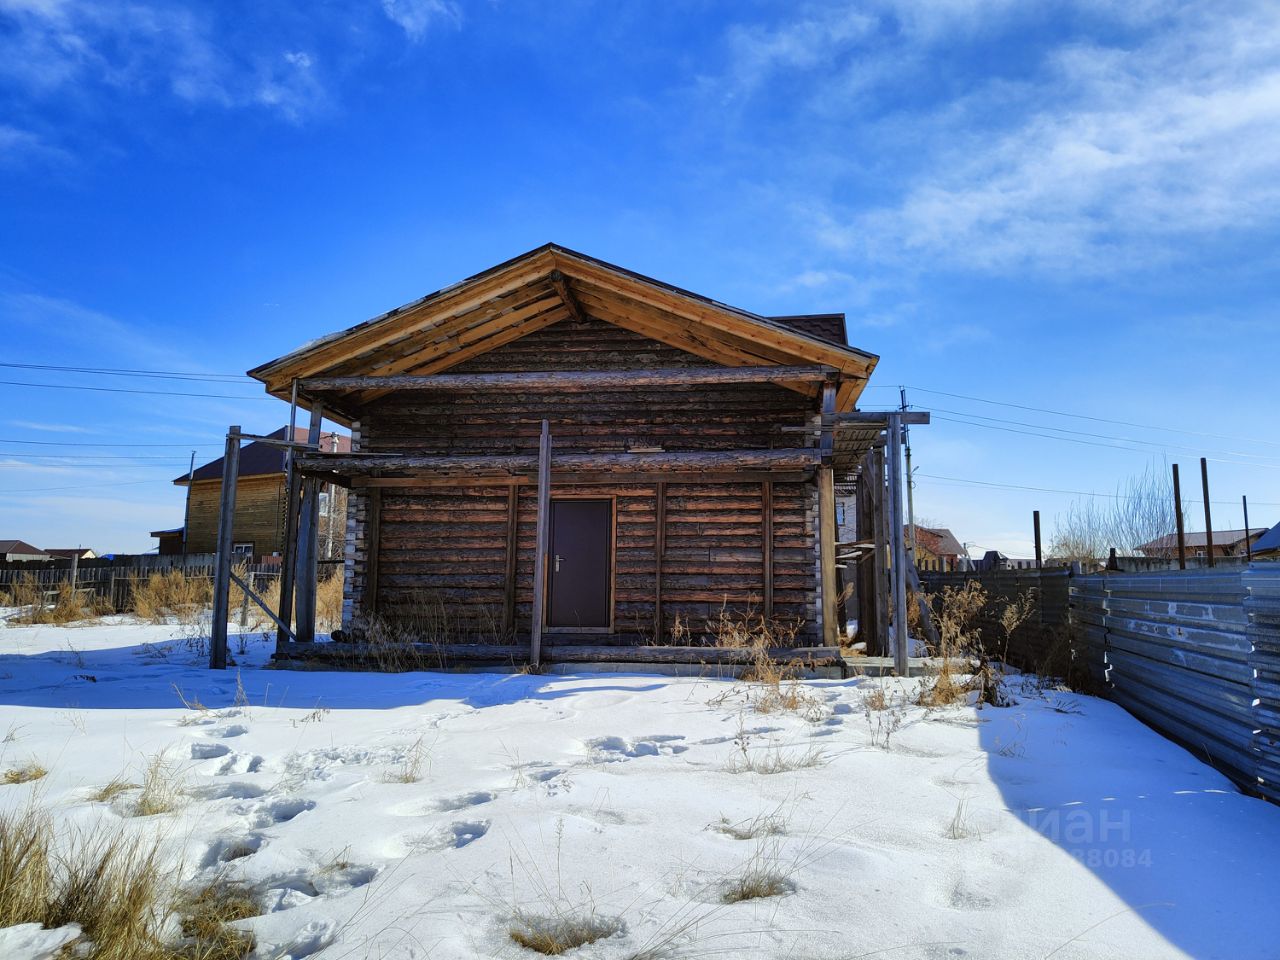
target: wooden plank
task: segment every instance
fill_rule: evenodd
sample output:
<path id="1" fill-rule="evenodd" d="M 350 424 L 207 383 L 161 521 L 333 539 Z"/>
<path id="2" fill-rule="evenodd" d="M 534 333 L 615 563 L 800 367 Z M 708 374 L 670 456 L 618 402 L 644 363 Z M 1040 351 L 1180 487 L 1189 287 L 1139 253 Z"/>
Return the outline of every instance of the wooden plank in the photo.
<path id="1" fill-rule="evenodd" d="M 762 562 L 762 571 L 763 587 L 762 608 L 763 616 L 767 619 L 771 619 L 773 615 L 774 574 L 773 553 L 774 531 L 773 486 L 771 481 L 767 480 L 761 483 Z"/>
<path id="2" fill-rule="evenodd" d="M 318 499 L 321 480 L 304 475 L 299 521 L 298 543 L 295 573 L 296 619 L 295 636 L 299 642 L 313 642 L 315 635 L 315 605 L 318 571 L 318 528 L 319 522 Z M 308 442 L 318 448 L 324 411 L 320 404 L 313 404 L 310 413 Z M 295 456 L 295 464 L 300 471 L 304 456 Z"/>
<path id="3" fill-rule="evenodd" d="M 749 383 L 818 382 L 830 381 L 835 374 L 829 367 L 801 365 L 768 366 L 640 368 L 628 370 L 534 371 L 499 373 L 442 373 L 428 376 L 403 374 L 382 376 L 320 377 L 301 381 L 299 387 L 307 396 L 326 391 L 384 390 L 456 393 L 508 392 L 521 394 L 546 391 L 563 392 L 592 392 L 604 389 L 629 389 L 656 386 Z M 834 412 L 834 388 L 832 384 L 832 408 Z"/>
<path id="4" fill-rule="evenodd" d="M 286 499 L 285 516 L 285 528 L 282 540 L 281 574 L 279 593 L 278 618 L 283 627 L 277 631 L 277 646 L 288 641 L 293 635 L 290 628 L 293 618 L 297 533 L 299 519 L 302 478 L 290 455 L 288 463 L 285 492 Z"/>
<path id="5" fill-rule="evenodd" d="M 909 675 L 909 640 L 907 626 L 906 591 L 906 568 L 909 563 L 904 542 L 904 522 L 902 496 L 902 430 L 895 413 L 889 419 L 887 452 L 889 513 L 890 560 L 892 580 L 893 652 L 896 670 L 901 678 Z"/>
<path id="6" fill-rule="evenodd" d="M 901 423 L 911 425 L 926 425 L 930 423 L 930 413 L 921 411 L 853 411 L 835 414 L 833 421 L 836 426 L 857 427 L 879 426 L 883 428 L 887 425 L 889 416 L 899 417 Z"/>
<path id="7" fill-rule="evenodd" d="M 671 477 L 671 472 L 583 472 L 569 473 L 552 471 L 552 485 L 570 485 L 627 484 L 650 485 Z M 698 483 L 724 484 L 759 483 L 804 483 L 807 478 L 804 473 L 783 471 L 737 471 L 733 472 L 701 472 L 689 479 Z M 458 478 L 447 476 L 422 476 L 418 477 L 357 477 L 352 480 L 352 489 L 427 489 L 456 488 L 459 484 Z M 467 477 L 466 486 L 487 487 L 525 486 L 536 484 L 536 476 L 522 474 Z"/>
<path id="8" fill-rule="evenodd" d="M 517 573 L 519 518 L 519 486 L 511 485 L 508 490 L 507 507 L 507 528 L 505 546 L 505 576 L 502 625 L 505 636 L 514 636 L 516 625 L 515 621 L 516 601 L 516 579 Z"/>
<path id="9" fill-rule="evenodd" d="M 889 610 L 888 547 L 888 525 L 885 506 L 885 455 L 882 447 L 876 447 L 871 453 L 872 464 L 871 485 L 872 495 L 873 525 L 875 540 L 875 602 L 874 649 L 881 655 L 890 655 L 890 649 L 888 625 Z M 867 652 L 871 655 L 873 647 L 869 644 Z"/>
<path id="10" fill-rule="evenodd" d="M 541 661 L 541 641 L 545 613 L 547 565 L 549 548 L 551 443 L 549 421 L 543 420 L 539 448 L 534 577 L 530 651 L 530 663 L 536 667 Z"/>
<path id="11" fill-rule="evenodd" d="M 752 663 L 756 653 L 748 648 L 726 648 L 706 646 L 630 645 L 608 645 L 553 644 L 548 646 L 547 658 L 553 662 L 686 663 L 701 663 L 727 665 L 744 665 Z M 775 648 L 768 651 L 770 658 L 781 663 L 796 662 L 815 665 L 835 665 L 842 662 L 840 650 L 832 645 L 794 648 Z"/>
<path id="12" fill-rule="evenodd" d="M 213 607 L 211 621 L 210 669 L 225 669 L 227 665 L 227 640 L 229 595 L 232 564 L 233 534 L 236 492 L 239 471 L 240 427 L 233 424 L 228 431 L 225 446 L 217 543 L 217 558 L 213 589 Z"/>
<path id="13" fill-rule="evenodd" d="M 662 606 L 663 561 L 666 548 L 666 482 L 658 482 L 655 489 L 655 554 L 654 558 L 655 572 L 654 598 L 653 602 L 654 612 L 654 641 L 659 641 L 665 636 Z"/>
<path id="14" fill-rule="evenodd" d="M 695 451 L 671 451 L 647 453 L 557 453 L 552 460 L 552 467 L 564 471 L 622 470 L 630 472 L 663 471 L 715 472 L 735 468 L 801 469 L 817 465 L 819 452 L 806 448 Z M 384 456 L 310 454 L 297 457 L 298 468 L 306 475 L 322 476 L 327 473 L 357 475 L 377 470 L 441 471 L 460 477 L 499 472 L 522 474 L 538 469 L 540 459 L 525 455 L 427 456 Z"/>

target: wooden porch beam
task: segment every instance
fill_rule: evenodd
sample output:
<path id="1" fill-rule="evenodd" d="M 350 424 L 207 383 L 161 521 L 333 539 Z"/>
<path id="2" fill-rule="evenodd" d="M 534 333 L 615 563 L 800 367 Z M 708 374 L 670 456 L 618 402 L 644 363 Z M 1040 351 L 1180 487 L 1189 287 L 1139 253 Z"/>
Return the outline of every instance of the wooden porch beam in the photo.
<path id="1" fill-rule="evenodd" d="M 521 393 L 538 392 L 589 392 L 602 389 L 626 389 L 635 387 L 740 383 L 831 382 L 838 374 L 828 366 L 769 366 L 690 368 L 667 368 L 601 371 L 541 371 L 506 373 L 462 373 L 421 376 L 407 375 L 332 377 L 313 378 L 300 381 L 299 390 L 308 396 L 323 392 L 366 390 L 420 391 L 442 393 L 503 392 Z"/>
<path id="2" fill-rule="evenodd" d="M 541 644 L 546 602 L 546 577 L 550 535 L 550 487 L 551 441 L 548 421 L 543 419 L 541 430 L 538 463 L 538 474 L 533 602 L 531 619 L 530 664 L 537 667 L 541 659 Z"/>
<path id="3" fill-rule="evenodd" d="M 817 466 L 820 452 L 810 448 L 783 448 L 712 451 L 679 451 L 644 453 L 558 453 L 551 458 L 551 468 L 563 472 L 594 471 L 663 472 L 668 471 L 713 472 L 745 468 L 768 469 L 805 469 Z M 407 455 L 402 457 L 316 454 L 296 457 L 298 468 L 309 475 L 322 476 L 327 473 L 362 475 L 377 470 L 441 471 L 457 477 L 464 477 L 498 473 L 527 474 L 539 469 L 540 458 L 527 455 L 419 456 Z"/>
<path id="4" fill-rule="evenodd" d="M 854 411 L 833 415 L 833 424 L 838 428 L 842 426 L 879 426 L 885 428 L 891 415 L 897 418 L 900 423 L 910 425 L 926 425 L 930 423 L 930 413 L 925 411 L 911 411 L 907 412 L 891 411 Z"/>

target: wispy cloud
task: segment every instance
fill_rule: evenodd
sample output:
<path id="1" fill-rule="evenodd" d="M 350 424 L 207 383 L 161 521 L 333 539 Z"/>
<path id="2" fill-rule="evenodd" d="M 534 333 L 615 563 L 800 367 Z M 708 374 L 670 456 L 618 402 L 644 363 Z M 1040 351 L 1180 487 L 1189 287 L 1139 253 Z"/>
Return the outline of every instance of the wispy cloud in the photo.
<path id="1" fill-rule="evenodd" d="M 403 30 L 410 40 L 418 42 L 436 25 L 459 26 L 462 20 L 462 12 L 458 4 L 449 0 L 382 0 L 381 6 L 386 16 Z"/>
<path id="2" fill-rule="evenodd" d="M 93 432 L 82 426 L 72 424 L 39 422 L 24 420 L 7 420 L 7 424 L 18 428 L 42 432 L 87 434 Z"/>
<path id="3" fill-rule="evenodd" d="M 168 341 L 156 337 L 143 326 L 128 322 L 68 300 L 34 293 L 0 293 L 0 317 L 5 323 L 40 331 L 44 337 L 61 342 L 65 349 L 94 355 L 142 357 L 151 362 L 182 364 L 182 369 L 190 369 L 190 360 L 179 349 L 163 345 Z"/>

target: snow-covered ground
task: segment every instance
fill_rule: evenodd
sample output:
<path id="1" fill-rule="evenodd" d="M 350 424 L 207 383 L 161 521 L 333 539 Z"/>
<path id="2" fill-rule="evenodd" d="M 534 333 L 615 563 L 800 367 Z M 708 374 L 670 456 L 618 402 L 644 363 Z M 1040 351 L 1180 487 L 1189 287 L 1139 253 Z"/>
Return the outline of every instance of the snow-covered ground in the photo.
<path id="1" fill-rule="evenodd" d="M 34 797 L 61 820 L 89 827 L 101 819 L 162 835 L 178 870 L 193 883 L 225 871 L 258 886 L 265 913 L 244 923 L 258 936 L 258 957 L 397 958 L 533 957 L 508 936 L 515 916 L 590 916 L 618 932 L 570 954 L 589 959 L 652 955 L 787 958 L 1054 958 L 1275 957 L 1280 847 L 1280 809 L 1241 795 L 1219 774 L 1107 702 L 1026 685 L 1014 707 L 925 709 L 910 705 L 916 683 L 891 680 L 814 681 L 802 711 L 759 713 L 746 685 L 729 680 L 637 675 L 353 674 L 267 670 L 269 646 L 256 637 L 227 673 L 208 672 L 174 628 L 120 622 L 83 627 L 0 627 L 0 771 L 36 761 L 50 772 L 35 783 L 0 786 L 0 809 L 14 809 Z M 133 782 L 161 752 L 174 762 L 188 797 L 176 813 L 129 818 L 130 793 L 101 804 L 88 795 L 122 773 Z M 752 867 L 774 874 L 782 895 L 726 905 L 724 893 Z M 869 710 L 864 699 L 883 687 L 888 709 Z M 6 956 L 22 956 L 11 934 Z M 238 678 L 248 703 L 236 708 Z"/>

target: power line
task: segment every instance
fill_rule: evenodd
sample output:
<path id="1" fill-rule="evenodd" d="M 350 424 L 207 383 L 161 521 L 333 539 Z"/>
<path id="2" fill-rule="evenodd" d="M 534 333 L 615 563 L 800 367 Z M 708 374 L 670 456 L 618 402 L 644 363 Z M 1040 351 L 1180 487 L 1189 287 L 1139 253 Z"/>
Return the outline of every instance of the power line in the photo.
<path id="1" fill-rule="evenodd" d="M 990 424 L 980 423 L 943 416 L 938 416 L 933 419 L 988 429 L 1085 445 L 1147 453 L 1148 452 L 1135 447 L 1078 438 L 1057 436 Z M 1280 469 L 1280 463 L 1249 463 L 1242 461 L 1225 459 L 1218 457 L 1206 457 L 1211 462 L 1237 464 L 1274 469 Z"/>
<path id="2" fill-rule="evenodd" d="M 7 457 L 17 460 L 90 460 L 96 461 L 107 460 L 147 461 L 183 463 L 188 462 L 185 458 L 177 459 L 172 454 L 162 456 L 115 454 L 67 453 L 34 454 L 23 451 L 14 451 L 0 450 L 0 457 Z"/>
<path id="3" fill-rule="evenodd" d="M 274 400 L 275 398 L 267 396 L 245 396 L 148 390 L 77 385 L 51 384 L 8 381 L 0 380 L 0 385 L 9 385 L 27 387 L 135 394 L 224 399 L 243 400 Z"/>
<path id="4" fill-rule="evenodd" d="M 38 493 L 70 490 L 93 489 L 126 485 L 134 485 L 150 483 L 170 483 L 171 481 L 163 479 L 151 478 L 152 479 L 129 481 L 111 482 L 92 484 L 81 484 L 55 487 L 35 488 L 27 488 L 0 490 L 0 496 L 23 493 Z"/>
<path id="5" fill-rule="evenodd" d="M 1048 430 L 1101 440 L 1111 440 L 1126 443 L 1142 444 L 1164 450 L 1179 450 L 1201 454 L 1208 453 L 1223 457 L 1243 457 L 1258 460 L 1267 460 L 1274 461 L 1280 458 L 1237 451 L 1203 451 L 1197 447 L 1146 440 L 1139 438 L 1125 437 L 1074 430 L 1041 424 L 983 416 L 963 411 L 956 411 L 933 407 L 931 411 L 995 423 L 1006 424 L 1042 430 Z M 985 424 L 951 420 L 945 416 L 938 419 L 978 426 L 985 426 Z M 1065 437 L 1049 437 L 1053 439 L 1070 439 Z M 1247 462 L 1222 460 L 1221 462 Z"/>
<path id="6" fill-rule="evenodd" d="M 1002 483 L 936 475 L 922 473 L 917 469 L 914 475 L 932 480 L 943 481 L 960 484 L 973 485 L 996 488 L 1061 494 L 1079 496 L 1126 500 L 1150 500 L 1163 502 L 1165 498 L 1144 497 L 1140 496 L 1132 497 L 1121 494 L 1111 494 Z M 1211 505 L 1240 506 L 1239 501 L 1211 501 Z M 1251 504 L 1256 503 L 1261 506 L 1280 506 L 1280 502 L 1251 501 Z M 1186 504 L 1200 504 L 1200 500 L 1183 498 Z"/>
<path id="7" fill-rule="evenodd" d="M 26 445 L 119 448 L 155 448 L 210 449 L 215 448 L 216 444 L 184 443 L 106 443 L 79 441 L 47 441 L 0 438 L 0 443 L 6 443 Z"/>
<path id="8" fill-rule="evenodd" d="M 207 374 L 172 371 L 139 370 L 135 369 L 64 366 L 59 365 L 0 362 L 0 367 L 8 368 L 51 371 L 98 375 L 124 376 L 216 382 L 258 382 L 242 374 Z"/>
<path id="9" fill-rule="evenodd" d="M 1241 442 L 1280 446 L 1280 441 L 1217 434 L 1094 416 L 1063 411 L 968 395 L 964 395 L 915 386 L 906 385 L 908 389 L 929 394 L 967 400 L 1063 417 L 1079 419 L 1114 425 L 1185 434 L 1186 435 Z M 867 389 L 899 389 L 899 387 L 880 384 L 867 387 Z"/>

